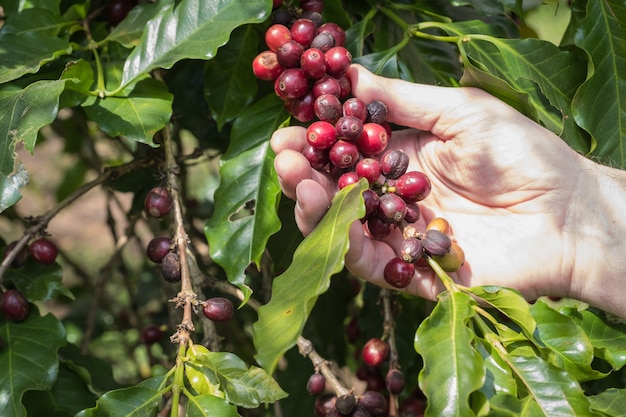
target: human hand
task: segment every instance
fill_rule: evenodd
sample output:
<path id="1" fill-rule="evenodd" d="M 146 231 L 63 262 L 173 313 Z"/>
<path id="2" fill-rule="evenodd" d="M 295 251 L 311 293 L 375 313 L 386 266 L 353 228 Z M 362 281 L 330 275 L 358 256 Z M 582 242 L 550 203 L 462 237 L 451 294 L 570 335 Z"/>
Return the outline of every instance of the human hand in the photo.
<path id="1" fill-rule="evenodd" d="M 577 154 L 557 136 L 482 90 L 471 88 L 448 88 L 422 85 L 376 76 L 355 64 L 349 71 L 353 95 L 367 102 L 377 99 L 386 103 L 389 109 L 388 121 L 410 129 L 393 132 L 388 149 L 399 148 L 410 156 L 409 170 L 423 171 L 432 182 L 432 193 L 420 203 L 422 217 L 415 227 L 421 231 L 433 217 L 444 217 L 451 225 L 451 237 L 464 249 L 466 262 L 452 277 L 462 285 L 498 285 L 516 288 L 529 300 L 541 295 L 568 296 L 574 271 L 576 246 L 569 208 L 579 196 L 585 158 Z M 297 225 L 306 236 L 316 226 L 328 208 L 337 187 L 328 176 L 313 169 L 301 152 L 306 143 L 305 128 L 289 127 L 276 131 L 270 143 L 276 154 L 275 165 L 284 193 L 297 202 L 295 212 Z M 355 221 L 350 230 L 350 245 L 346 258 L 346 266 L 353 274 L 381 286 L 388 286 L 383 279 L 383 270 L 387 262 L 396 255 L 402 239 L 399 230 L 383 241 L 371 239 L 360 223 Z M 415 277 L 405 291 L 432 299 L 444 288 L 431 269 L 416 269 Z"/>

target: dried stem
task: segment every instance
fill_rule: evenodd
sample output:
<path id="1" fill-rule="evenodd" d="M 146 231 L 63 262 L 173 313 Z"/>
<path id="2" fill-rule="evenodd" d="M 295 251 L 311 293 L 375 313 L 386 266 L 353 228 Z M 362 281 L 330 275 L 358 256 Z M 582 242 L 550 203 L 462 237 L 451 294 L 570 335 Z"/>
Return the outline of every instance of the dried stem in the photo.
<path id="1" fill-rule="evenodd" d="M 384 317 L 383 326 L 384 338 L 385 336 L 389 347 L 389 370 L 397 369 L 399 368 L 395 337 L 395 324 L 393 306 L 393 294 L 391 290 L 387 289 L 381 289 L 381 295 L 383 306 L 383 313 Z M 389 397 L 389 417 L 398 417 L 398 397 L 390 392 Z"/>

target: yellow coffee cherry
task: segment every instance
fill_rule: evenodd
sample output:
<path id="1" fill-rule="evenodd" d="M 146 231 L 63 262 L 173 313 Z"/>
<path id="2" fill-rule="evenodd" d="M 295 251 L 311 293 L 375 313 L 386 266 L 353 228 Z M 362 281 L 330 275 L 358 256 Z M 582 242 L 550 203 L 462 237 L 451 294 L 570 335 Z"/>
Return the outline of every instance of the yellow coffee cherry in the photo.
<path id="1" fill-rule="evenodd" d="M 431 256 L 441 267 L 444 271 L 449 272 L 455 272 L 459 270 L 462 266 L 465 260 L 465 256 L 464 252 L 460 246 L 456 242 L 452 242 L 450 249 L 445 255 L 439 256 Z"/>

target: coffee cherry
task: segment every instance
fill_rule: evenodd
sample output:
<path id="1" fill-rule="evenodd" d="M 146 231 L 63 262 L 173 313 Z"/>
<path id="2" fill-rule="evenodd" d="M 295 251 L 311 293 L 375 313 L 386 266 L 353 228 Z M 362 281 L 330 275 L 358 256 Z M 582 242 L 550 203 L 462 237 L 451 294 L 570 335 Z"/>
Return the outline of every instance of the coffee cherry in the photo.
<path id="1" fill-rule="evenodd" d="M 279 8 L 274 10 L 271 16 L 272 24 L 280 24 L 286 26 L 290 25 L 294 17 L 289 9 L 285 8 Z"/>
<path id="2" fill-rule="evenodd" d="M 363 219 L 365 220 L 371 217 L 378 212 L 380 202 L 380 198 L 377 193 L 370 189 L 368 189 L 363 192 L 364 205 L 366 210 L 365 215 Z"/>
<path id="3" fill-rule="evenodd" d="M 359 157 L 359 153 L 358 149 L 354 143 L 349 142 L 341 140 L 338 140 L 331 148 L 329 154 L 329 158 L 332 163 L 336 166 L 342 168 L 346 168 L 354 166 Z M 355 173 L 358 176 L 359 175 Z"/>
<path id="4" fill-rule="evenodd" d="M 146 254 L 148 258 L 153 262 L 157 263 L 161 263 L 163 259 L 167 254 L 170 250 L 171 246 L 171 241 L 169 237 L 162 236 L 153 238 L 148 244 L 146 250 Z"/>
<path id="5" fill-rule="evenodd" d="M 313 11 L 318 13 L 322 13 L 324 9 L 324 4 L 323 0 L 300 0 L 300 4 L 299 2 L 300 8 L 304 11 Z"/>
<path id="6" fill-rule="evenodd" d="M 351 89 L 351 83 L 346 73 L 343 74 L 337 78 L 337 80 L 340 86 L 340 94 L 339 98 L 343 100 L 347 98 L 350 94 L 352 90 Z"/>
<path id="7" fill-rule="evenodd" d="M 343 104 L 343 112 L 344 116 L 351 116 L 356 117 L 361 120 L 361 122 L 365 123 L 367 116 L 367 110 L 365 102 L 358 98 L 348 98 Z"/>
<path id="8" fill-rule="evenodd" d="M 355 184 L 359 181 L 360 178 L 358 176 L 355 172 L 347 172 L 343 174 L 342 174 L 337 181 L 337 185 L 339 189 L 342 189 L 350 185 Z"/>
<path id="9" fill-rule="evenodd" d="M 24 265 L 27 259 L 28 255 L 28 251 L 26 247 L 22 247 L 19 253 L 17 253 L 10 265 L 14 268 L 18 268 Z M 3 255 L 3 259 L 9 256 L 10 253 L 14 250 L 18 243 L 18 241 L 11 241 L 6 247 Z"/>
<path id="10" fill-rule="evenodd" d="M 439 217 L 432 219 L 428 224 L 425 230 L 429 230 L 434 229 L 440 231 L 441 233 L 448 234 L 450 230 L 449 224 L 447 220 L 443 218 Z"/>
<path id="11" fill-rule="evenodd" d="M 399 410 L 401 412 L 401 416 L 423 416 L 426 408 L 426 400 L 422 398 L 418 398 L 414 397 L 409 397 L 403 400 L 400 405 Z"/>
<path id="12" fill-rule="evenodd" d="M 378 216 L 373 216 L 367 219 L 367 228 L 370 234 L 374 239 L 381 240 L 389 236 L 396 227 L 396 223 L 391 223 L 383 220 Z"/>
<path id="13" fill-rule="evenodd" d="M 355 171 L 359 177 L 366 178 L 370 184 L 375 183 L 380 178 L 381 172 L 380 165 L 379 161 L 373 158 L 364 158 L 359 161 L 356 166 Z"/>
<path id="14" fill-rule="evenodd" d="M 330 94 L 322 94 L 315 99 L 313 106 L 314 111 L 316 115 L 321 121 L 325 121 L 334 125 L 342 115 L 342 107 L 338 97 L 334 95 Z"/>
<path id="15" fill-rule="evenodd" d="M 314 407 L 314 411 L 317 417 L 326 417 L 328 413 L 335 410 L 335 405 L 337 397 L 334 394 L 328 393 L 320 396 L 315 400 Z"/>
<path id="16" fill-rule="evenodd" d="M 19 322 L 24 320 L 29 315 L 29 305 L 22 293 L 15 289 L 9 289 L 2 294 L 2 298 L 0 300 L 0 308 L 8 319 L 14 322 Z"/>
<path id="17" fill-rule="evenodd" d="M 116 25 L 126 18 L 129 12 L 137 5 L 137 1 L 133 0 L 113 0 L 107 3 L 106 10 L 106 14 L 108 21 L 115 25 Z"/>
<path id="18" fill-rule="evenodd" d="M 292 39 L 300 44 L 305 48 L 308 48 L 313 40 L 317 34 L 317 27 L 313 21 L 309 19 L 302 18 L 295 20 L 291 27 L 291 33 Z"/>
<path id="19" fill-rule="evenodd" d="M 205 301 L 203 305 L 203 312 L 205 317 L 213 321 L 222 322 L 228 321 L 233 317 L 234 309 L 233 305 L 231 301 L 225 298 L 221 297 L 214 297 Z"/>
<path id="20" fill-rule="evenodd" d="M 342 46 L 345 44 L 346 38 L 345 32 L 343 28 L 342 28 L 337 24 L 333 22 L 328 22 L 321 25 L 318 29 L 318 34 L 325 33 L 329 34 L 333 37 L 336 46 Z"/>
<path id="21" fill-rule="evenodd" d="M 318 12 L 314 11 L 305 11 L 304 9 L 300 15 L 301 18 L 312 20 L 316 27 L 317 28 L 319 28 L 324 22 L 323 16 Z"/>
<path id="22" fill-rule="evenodd" d="M 409 171 L 402 175 L 397 181 L 395 185 L 395 192 L 407 202 L 415 202 L 420 201 L 427 197 L 431 190 L 431 184 L 429 179 L 424 173 L 417 171 Z"/>
<path id="23" fill-rule="evenodd" d="M 318 372 L 316 372 L 310 376 L 307 382 L 307 387 L 306 385 L 307 390 L 311 395 L 316 396 L 321 394 L 324 392 L 325 386 L 326 381 L 324 375 Z"/>
<path id="24" fill-rule="evenodd" d="M 324 168 L 330 161 L 329 156 L 329 149 L 319 149 L 307 144 L 304 148 L 302 152 L 309 162 L 313 169 L 320 170 Z"/>
<path id="25" fill-rule="evenodd" d="M 382 417 L 386 415 L 388 411 L 388 403 L 386 398 L 378 391 L 370 390 L 366 390 L 361 396 L 359 400 L 359 404 L 363 406 L 370 414 L 373 417 Z"/>
<path id="26" fill-rule="evenodd" d="M 272 81 L 276 79 L 284 69 L 278 62 L 275 52 L 269 50 L 262 52 L 255 57 L 252 64 L 253 72 L 256 77 L 262 80 L 268 81 Z"/>
<path id="27" fill-rule="evenodd" d="M 161 269 L 164 279 L 169 282 L 177 282 L 181 280 L 181 271 L 180 260 L 178 254 L 174 252 L 169 252 L 161 259 Z"/>
<path id="28" fill-rule="evenodd" d="M 315 98 L 311 91 L 309 91 L 302 96 L 294 99 L 287 100 L 285 106 L 288 111 L 297 119 L 301 122 L 309 122 L 315 118 L 315 115 L 313 106 Z"/>
<path id="29" fill-rule="evenodd" d="M 265 34 L 265 42 L 269 49 L 274 52 L 277 52 L 281 45 L 290 40 L 292 40 L 291 32 L 289 28 L 282 24 L 274 24 L 268 28 Z"/>
<path id="30" fill-rule="evenodd" d="M 309 48 L 303 52 L 300 61 L 300 66 L 307 76 L 309 78 L 315 80 L 320 79 L 326 72 L 326 64 L 324 54 L 321 50 L 314 48 Z"/>
<path id="31" fill-rule="evenodd" d="M 448 253 L 450 250 L 452 242 L 448 236 L 435 229 L 427 230 L 425 236 L 422 240 L 422 244 L 424 251 L 430 255 L 435 256 L 442 256 Z"/>
<path id="32" fill-rule="evenodd" d="M 464 252 L 460 246 L 456 242 L 452 242 L 449 251 L 445 254 L 441 256 L 433 256 L 433 258 L 441 267 L 444 271 L 449 272 L 455 272 L 459 270 L 463 265 L 465 260 L 465 256 Z"/>
<path id="33" fill-rule="evenodd" d="M 173 205 L 173 201 L 167 188 L 160 186 L 158 186 L 151 189 L 148 193 L 144 201 L 144 209 L 151 217 L 160 218 L 169 213 Z"/>
<path id="34" fill-rule="evenodd" d="M 373 366 L 378 366 L 382 364 L 387 358 L 389 353 L 389 346 L 386 342 L 381 339 L 377 338 L 373 338 L 369 340 L 364 346 L 361 353 L 363 361 L 366 365 Z"/>
<path id="35" fill-rule="evenodd" d="M 284 0 L 273 0 L 272 8 L 275 9 L 276 9 L 282 5 L 283 1 Z"/>
<path id="36" fill-rule="evenodd" d="M 345 140 L 352 141 L 356 141 L 362 133 L 363 129 L 363 124 L 359 118 L 352 116 L 344 116 L 339 118 L 336 122 L 335 127 L 338 137 Z"/>
<path id="37" fill-rule="evenodd" d="M 392 369 L 387 372 L 386 378 L 386 386 L 388 391 L 392 394 L 397 395 L 401 393 L 404 389 L 405 384 L 404 375 L 400 370 L 396 369 Z"/>
<path id="38" fill-rule="evenodd" d="M 322 33 L 318 33 L 312 41 L 310 45 L 311 48 L 315 48 L 320 50 L 324 53 L 326 52 L 336 45 L 334 37 L 329 33 L 326 32 Z"/>
<path id="39" fill-rule="evenodd" d="M 58 250 L 55 244 L 49 240 L 45 238 L 40 238 L 30 243 L 29 249 L 31 256 L 38 262 L 45 265 L 50 265 L 54 263 L 58 254 Z"/>
<path id="40" fill-rule="evenodd" d="M 281 67 L 286 68 L 291 68 L 298 67 L 300 63 L 301 57 L 304 51 L 304 47 L 300 44 L 293 40 L 289 40 L 281 45 L 276 52 L 276 57 Z"/>
<path id="41" fill-rule="evenodd" d="M 394 149 L 385 152 L 380 159 L 381 171 L 388 179 L 397 179 L 405 173 L 408 167 L 409 161 L 408 155 L 399 149 Z"/>
<path id="42" fill-rule="evenodd" d="M 336 141 L 336 132 L 333 124 L 323 121 L 316 121 L 309 125 L 307 129 L 307 142 L 312 146 L 319 149 L 327 149 L 332 147 Z"/>
<path id="43" fill-rule="evenodd" d="M 403 199 L 398 196 L 394 194 L 385 194 L 380 197 L 379 208 L 379 213 L 382 219 L 389 222 L 393 223 L 397 223 L 401 221 L 404 217 L 407 211 L 406 204 Z"/>
<path id="44" fill-rule="evenodd" d="M 383 273 L 385 281 L 392 286 L 396 288 L 404 288 L 408 286 L 412 280 L 415 272 L 415 265 L 406 261 L 399 257 L 394 257 L 386 265 Z"/>
<path id="45" fill-rule="evenodd" d="M 274 85 L 274 92 L 280 97 L 284 99 L 292 99 L 300 97 L 306 94 L 309 90 L 309 86 L 307 76 L 301 68 L 287 68 L 276 79 Z"/>
<path id="46" fill-rule="evenodd" d="M 315 97 L 318 97 L 324 94 L 331 94 L 340 97 L 341 93 L 341 87 L 337 79 L 328 75 L 325 75 L 315 81 L 312 87 L 312 91 Z"/>
<path id="47" fill-rule="evenodd" d="M 156 343 L 160 341 L 163 335 L 163 333 L 159 326 L 155 325 L 151 325 L 144 328 L 141 333 L 141 339 L 146 345 L 150 345 Z"/>
<path id="48" fill-rule="evenodd" d="M 415 238 L 410 238 L 404 240 L 401 244 L 400 251 L 401 257 L 405 262 L 414 263 L 418 261 L 422 257 L 423 249 L 422 243 L 419 239 Z"/>
<path id="49" fill-rule="evenodd" d="M 367 120 L 370 122 L 381 124 L 385 122 L 388 114 L 388 109 L 385 103 L 379 100 L 375 100 L 367 104 Z"/>
<path id="50" fill-rule="evenodd" d="M 352 61 L 352 57 L 349 51 L 345 47 L 341 46 L 334 46 L 325 52 L 326 70 L 329 75 L 337 77 L 343 74 L 347 71 L 350 66 Z"/>
<path id="51" fill-rule="evenodd" d="M 416 202 L 410 202 L 406 204 L 407 206 L 407 212 L 404 219 L 407 223 L 414 223 L 418 221 L 420 219 L 421 215 L 418 203 Z"/>
<path id="52" fill-rule="evenodd" d="M 385 129 L 381 125 L 374 123 L 364 123 L 362 133 L 356 141 L 358 148 L 364 156 L 373 156 L 378 154 L 386 148 L 388 140 L 388 135 Z"/>
<path id="53" fill-rule="evenodd" d="M 337 397 L 335 405 L 335 408 L 338 413 L 343 416 L 349 416 L 355 408 L 357 401 L 355 397 L 352 393 L 349 393 L 344 395 Z"/>

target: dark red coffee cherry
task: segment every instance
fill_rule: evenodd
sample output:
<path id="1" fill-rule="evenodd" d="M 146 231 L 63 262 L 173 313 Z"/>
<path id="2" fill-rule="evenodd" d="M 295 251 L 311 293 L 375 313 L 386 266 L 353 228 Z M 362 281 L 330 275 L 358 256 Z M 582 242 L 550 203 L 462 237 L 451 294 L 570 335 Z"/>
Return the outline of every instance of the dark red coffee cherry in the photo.
<path id="1" fill-rule="evenodd" d="M 414 263 L 418 261 L 422 257 L 423 249 L 422 243 L 419 239 L 415 238 L 409 238 L 404 240 L 401 244 L 400 250 L 401 258 L 405 261 L 410 263 Z"/>
<path id="2" fill-rule="evenodd" d="M 203 305 L 203 312 L 205 317 L 213 321 L 220 322 L 224 322 L 229 320 L 233 317 L 234 309 L 232 302 L 229 299 L 221 297 L 213 297 L 205 301 Z"/>
<path id="3" fill-rule="evenodd" d="M 374 123 L 383 124 L 386 120 L 388 113 L 388 108 L 385 103 L 379 100 L 375 100 L 367 104 L 367 120 Z"/>
<path id="4" fill-rule="evenodd" d="M 330 161 L 329 156 L 329 149 L 319 149 L 307 144 L 302 152 L 309 162 L 312 168 L 319 170 L 323 169 Z"/>
<path id="5" fill-rule="evenodd" d="M 335 126 L 338 138 L 343 139 L 349 141 L 356 141 L 362 133 L 363 129 L 363 124 L 359 118 L 352 116 L 342 116 L 336 121 Z"/>
<path id="6" fill-rule="evenodd" d="M 160 341 L 163 335 L 163 333 L 159 326 L 155 325 L 149 325 L 142 330 L 141 335 L 142 342 L 149 345 L 156 343 Z"/>
<path id="7" fill-rule="evenodd" d="M 337 79 L 328 75 L 325 75 L 315 81 L 312 87 L 312 91 L 316 98 L 324 94 L 331 94 L 340 97 L 341 93 L 341 87 Z"/>
<path id="8" fill-rule="evenodd" d="M 167 188 L 158 185 L 149 191 L 144 201 L 144 207 L 146 212 L 151 216 L 155 218 L 160 218 L 169 213 L 173 205 L 173 201 Z"/>
<path id="9" fill-rule="evenodd" d="M 325 52 L 326 70 L 329 75 L 337 77 L 343 74 L 347 71 L 350 66 L 352 62 L 352 57 L 349 51 L 345 47 L 341 46 L 334 46 Z"/>
<path id="10" fill-rule="evenodd" d="M 400 370 L 396 369 L 392 369 L 387 372 L 386 378 L 386 383 L 387 389 L 391 394 L 398 395 L 404 390 L 405 384 L 404 374 Z"/>
<path id="11" fill-rule="evenodd" d="M 304 47 L 293 39 L 284 43 L 280 46 L 276 52 L 276 57 L 280 66 L 286 69 L 291 68 L 298 67 L 300 64 L 301 57 L 304 51 Z"/>
<path id="12" fill-rule="evenodd" d="M 337 397 L 333 394 L 327 393 L 320 396 L 315 400 L 314 407 L 314 412 L 317 417 L 326 417 L 329 412 L 335 411 L 335 405 Z"/>
<path id="13" fill-rule="evenodd" d="M 313 107 L 315 99 L 313 92 L 309 91 L 302 96 L 294 99 L 286 100 L 285 105 L 287 111 L 293 115 L 297 119 L 301 122 L 309 122 L 315 118 L 314 107 Z"/>
<path id="14" fill-rule="evenodd" d="M 404 219 L 407 209 L 406 204 L 402 198 L 394 194 L 387 193 L 380 196 L 379 209 L 379 214 L 383 220 L 387 221 L 391 223 L 397 223 Z"/>
<path id="15" fill-rule="evenodd" d="M 378 366 L 382 364 L 387 358 L 389 353 L 389 346 L 386 342 L 381 339 L 377 338 L 373 338 L 368 340 L 364 346 L 361 353 L 363 361 L 366 365 L 373 366 Z"/>
<path id="16" fill-rule="evenodd" d="M 415 271 L 415 265 L 406 261 L 399 257 L 394 257 L 386 265 L 383 272 L 385 281 L 395 288 L 404 288 L 408 286 L 413 278 Z"/>
<path id="17" fill-rule="evenodd" d="M 300 44 L 305 48 L 308 48 L 313 40 L 317 34 L 317 27 L 313 21 L 309 19 L 302 18 L 295 20 L 291 27 L 291 31 L 292 39 Z"/>
<path id="18" fill-rule="evenodd" d="M 18 268 L 24 265 L 27 259 L 28 255 L 28 251 L 26 247 L 22 247 L 22 249 L 15 256 L 13 260 L 10 265 L 14 268 Z M 12 241 L 6 247 L 3 255 L 3 259 L 7 258 L 12 251 L 14 251 L 19 241 Z"/>
<path id="19" fill-rule="evenodd" d="M 314 11 L 318 13 L 322 13 L 324 9 L 324 4 L 323 0 L 300 0 L 300 8 L 304 11 Z"/>
<path id="20" fill-rule="evenodd" d="M 279 49 L 281 45 L 290 40 L 292 40 L 291 31 L 287 26 L 280 24 L 275 24 L 270 26 L 265 33 L 265 42 L 268 47 L 271 51 L 275 52 Z"/>
<path id="21" fill-rule="evenodd" d="M 326 380 L 323 374 L 316 372 L 309 377 L 306 388 L 309 393 L 314 396 L 320 395 L 324 392 Z"/>
<path id="22" fill-rule="evenodd" d="M 368 189 L 363 192 L 363 196 L 365 208 L 365 215 L 362 220 L 366 220 L 370 218 L 378 212 L 380 202 L 380 198 L 376 192 L 370 189 Z"/>
<path id="23" fill-rule="evenodd" d="M 359 400 L 359 404 L 363 406 L 370 414 L 373 417 L 382 417 L 386 415 L 389 411 L 387 399 L 379 391 L 373 390 L 366 390 L 361 396 Z"/>
<path id="24" fill-rule="evenodd" d="M 421 215 L 418 203 L 414 202 L 410 202 L 408 203 L 407 204 L 407 212 L 404 219 L 407 223 L 414 223 L 416 222 L 420 219 Z"/>
<path id="25" fill-rule="evenodd" d="M 367 219 L 367 228 L 370 234 L 374 239 L 381 240 L 389 236 L 396 227 L 396 223 L 391 223 L 381 219 L 379 216 L 373 216 Z"/>
<path id="26" fill-rule="evenodd" d="M 346 99 L 351 93 L 351 82 L 346 73 L 345 73 L 336 78 L 340 86 L 340 94 L 339 98 L 342 100 Z"/>
<path id="27" fill-rule="evenodd" d="M 381 173 L 380 165 L 379 161 L 373 158 L 364 158 L 357 162 L 356 166 L 355 171 L 359 177 L 366 178 L 370 184 L 373 184 L 379 180 Z"/>
<path id="28" fill-rule="evenodd" d="M 58 254 L 58 250 L 56 245 L 48 239 L 44 238 L 40 238 L 30 243 L 29 249 L 31 256 L 38 262 L 45 265 L 49 265 L 54 263 Z"/>
<path id="29" fill-rule="evenodd" d="M 355 172 L 347 172 L 343 174 L 342 174 L 337 181 L 337 183 L 338 189 L 342 189 L 350 185 L 355 184 L 359 181 L 359 179 L 358 174 L 357 176 Z"/>
<path id="30" fill-rule="evenodd" d="M 365 123 L 367 116 L 367 112 L 366 103 L 362 100 L 358 98 L 353 97 L 346 100 L 343 104 L 343 112 L 344 116 L 351 116 L 356 117 Z"/>
<path id="31" fill-rule="evenodd" d="M 386 148 L 388 141 L 388 135 L 383 126 L 375 123 L 364 123 L 362 133 L 356 141 L 357 145 L 364 156 L 374 156 L 382 152 Z"/>
<path id="32" fill-rule="evenodd" d="M 29 304 L 22 294 L 22 293 L 15 289 L 9 289 L 2 294 L 2 298 L 0 300 L 0 308 L 8 319 L 14 322 L 19 322 L 24 320 L 29 315 Z"/>
<path id="33" fill-rule="evenodd" d="M 178 254 L 174 252 L 169 252 L 161 259 L 161 269 L 164 279 L 169 282 L 177 282 L 181 280 L 181 272 L 180 259 Z"/>
<path id="34" fill-rule="evenodd" d="M 269 50 L 259 53 L 254 59 L 252 65 L 254 75 L 261 80 L 272 81 L 276 79 L 284 69 L 278 62 L 277 57 L 275 52 Z"/>
<path id="35" fill-rule="evenodd" d="M 291 99 L 300 97 L 306 94 L 309 90 L 309 86 L 307 76 L 301 68 L 287 68 L 277 78 L 275 81 L 274 88 L 276 94 L 283 99 Z"/>
<path id="36" fill-rule="evenodd" d="M 409 158 L 407 154 L 398 149 L 394 149 L 385 152 L 380 159 L 381 169 L 382 174 L 384 175 L 389 179 L 397 179 L 406 172 L 409 164 Z"/>
<path id="37" fill-rule="evenodd" d="M 163 259 L 171 249 L 171 241 L 169 237 L 162 236 L 153 238 L 148 244 L 146 250 L 147 257 L 153 262 L 157 263 L 161 263 Z"/>
<path id="38" fill-rule="evenodd" d="M 113 0 L 107 3 L 106 10 L 106 14 L 108 21 L 115 25 L 116 25 L 126 18 L 129 13 L 137 4 L 137 0 Z"/>
<path id="39" fill-rule="evenodd" d="M 330 94 L 322 94 L 315 99 L 313 106 L 314 111 L 317 117 L 321 120 L 330 123 L 334 125 L 342 115 L 342 106 L 340 101 L 338 97 L 334 95 Z"/>
<path id="40" fill-rule="evenodd" d="M 331 148 L 329 152 L 329 158 L 331 163 L 338 167 L 343 168 L 353 167 L 356 163 L 359 157 L 359 153 L 358 149 L 354 143 L 349 142 L 341 140 L 338 140 Z"/>
<path id="41" fill-rule="evenodd" d="M 327 149 L 332 147 L 336 141 L 336 132 L 333 124 L 323 121 L 316 121 L 309 125 L 307 129 L 307 142 L 312 146 L 319 149 Z"/>
<path id="42" fill-rule="evenodd" d="M 335 42 L 335 46 L 343 46 L 345 43 L 346 37 L 344 29 L 337 24 L 333 22 L 328 22 L 321 25 L 318 29 L 318 34 L 326 33 L 330 34 L 333 38 Z"/>
<path id="43" fill-rule="evenodd" d="M 325 75 L 326 71 L 326 64 L 324 54 L 321 50 L 314 48 L 309 48 L 303 52 L 300 61 L 300 66 L 307 76 L 311 79 L 316 80 L 320 78 Z"/>
<path id="44" fill-rule="evenodd" d="M 429 179 L 424 173 L 417 171 L 409 171 L 399 177 L 395 185 L 395 193 L 402 197 L 406 202 L 417 202 L 422 200 L 428 196 L 431 190 L 431 184 Z"/>

